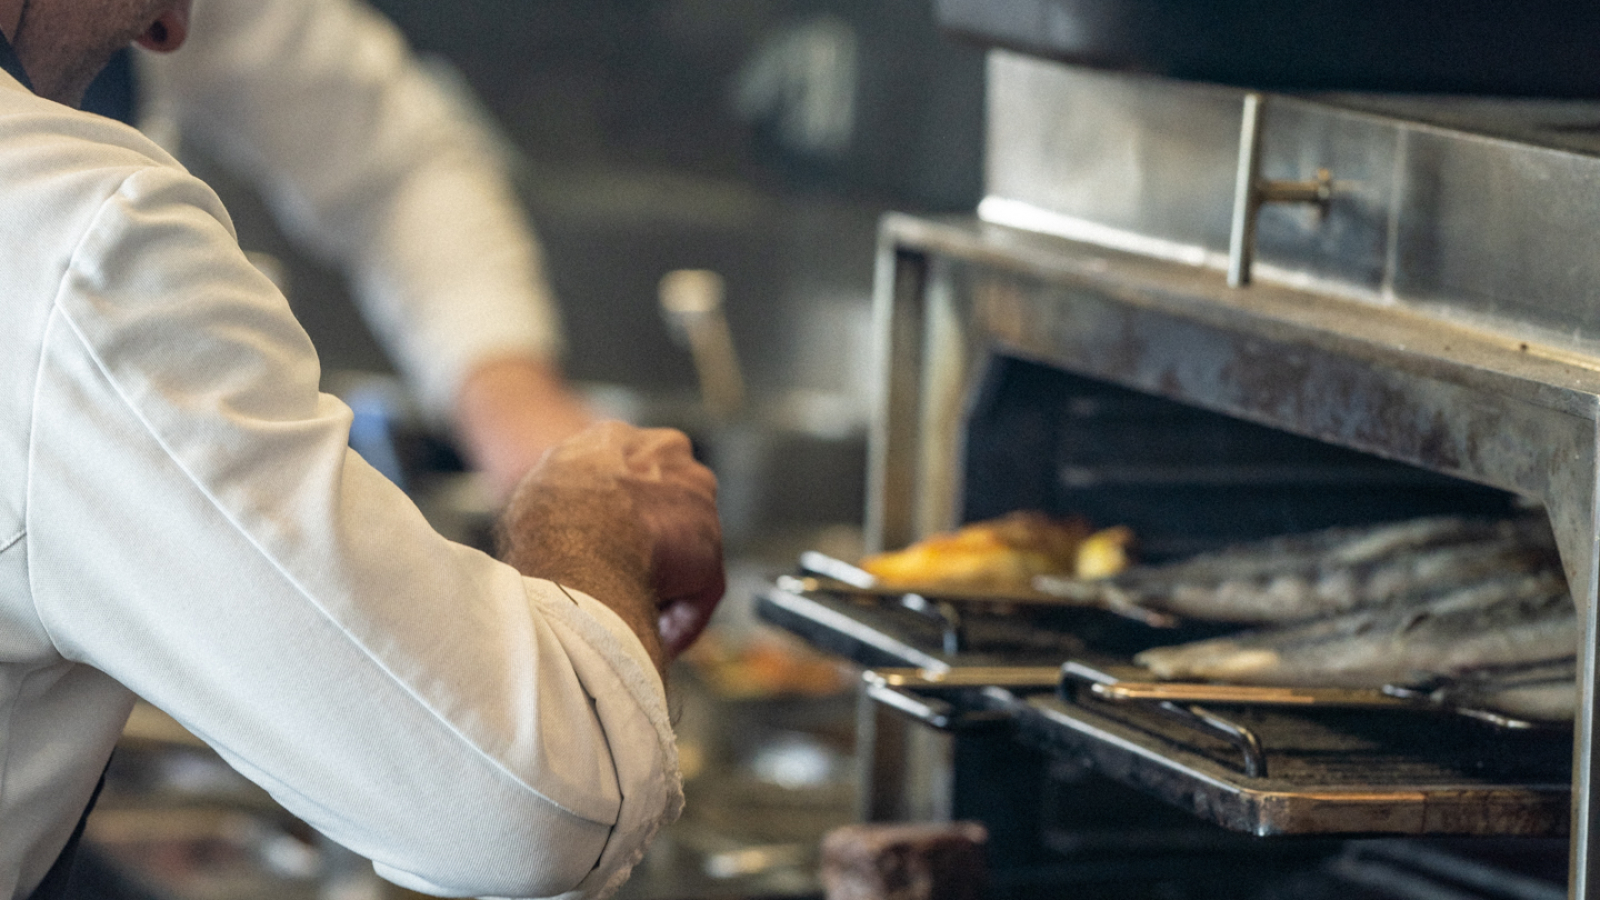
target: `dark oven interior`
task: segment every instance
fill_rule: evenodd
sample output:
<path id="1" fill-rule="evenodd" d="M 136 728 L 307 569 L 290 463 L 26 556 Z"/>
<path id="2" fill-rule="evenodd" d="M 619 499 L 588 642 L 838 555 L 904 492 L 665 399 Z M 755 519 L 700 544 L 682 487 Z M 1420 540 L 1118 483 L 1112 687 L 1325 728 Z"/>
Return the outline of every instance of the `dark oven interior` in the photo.
<path id="1" fill-rule="evenodd" d="M 1507 515 L 1516 511 L 1517 497 L 1498 491 L 1009 356 L 990 356 L 967 415 L 962 518 L 970 522 L 1018 509 L 1041 509 L 1060 516 L 1083 515 L 1098 525 L 1127 524 L 1138 536 L 1141 558 L 1156 560 L 1186 555 L 1232 543 L 1315 529 L 1438 514 Z"/>

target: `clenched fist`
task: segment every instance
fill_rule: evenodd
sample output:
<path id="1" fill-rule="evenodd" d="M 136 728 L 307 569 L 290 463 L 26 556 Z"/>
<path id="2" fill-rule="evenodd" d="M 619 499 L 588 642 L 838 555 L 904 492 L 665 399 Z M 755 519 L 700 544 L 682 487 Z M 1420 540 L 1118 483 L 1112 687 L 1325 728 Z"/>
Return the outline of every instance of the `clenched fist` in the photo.
<path id="1" fill-rule="evenodd" d="M 527 576 L 547 579 L 581 590 L 612 608 L 634 629 L 661 670 L 699 636 L 725 589 L 720 525 L 716 514 L 716 476 L 692 458 L 689 441 L 682 433 L 668 429 L 643 429 L 607 421 L 587 429 L 550 450 L 516 488 L 500 523 L 501 557 Z"/>

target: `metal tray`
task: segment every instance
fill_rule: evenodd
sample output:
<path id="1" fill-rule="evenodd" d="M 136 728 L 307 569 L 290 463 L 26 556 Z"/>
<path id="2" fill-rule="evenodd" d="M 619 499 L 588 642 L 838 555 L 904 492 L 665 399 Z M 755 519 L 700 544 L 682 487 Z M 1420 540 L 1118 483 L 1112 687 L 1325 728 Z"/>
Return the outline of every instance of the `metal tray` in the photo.
<path id="1" fill-rule="evenodd" d="M 1224 827 L 1258 835 L 1323 834 L 1407 834 L 1553 836 L 1565 834 L 1569 825 L 1571 737 L 1539 731 L 1510 731 L 1470 719 L 1405 710 L 1291 710 L 1257 707 L 1220 710 L 1195 706 L 1169 708 L 1098 700 L 1086 691 L 1067 699 L 1060 695 L 1017 697 L 1012 718 L 1024 738 L 1086 762 L 1104 775 L 1154 795 Z"/>
<path id="2" fill-rule="evenodd" d="M 1098 609 L 1049 609 L 1048 617 L 973 615 L 964 616 L 964 647 L 949 648 L 948 623 L 891 601 L 847 592 L 791 590 L 800 584 L 788 579 L 757 597 L 758 616 L 865 667 L 903 667 L 924 673 L 910 679 L 869 672 L 866 694 L 933 727 L 951 730 L 1005 727 L 1027 742 L 1091 766 L 1103 775 L 1174 804 L 1225 828 L 1262 836 L 1390 834 L 1560 836 L 1569 829 L 1572 744 L 1568 729 L 1514 729 L 1447 711 L 1398 702 L 1386 708 L 1284 708 L 1111 701 L 1094 697 L 1087 684 L 1058 691 L 1037 677 L 1013 678 L 1024 667 L 1058 667 L 1073 659 L 1093 670 L 1117 672 L 1117 660 L 1161 638 L 1157 630 Z M 970 685 L 966 675 L 983 666 L 1008 673 L 994 684 Z"/>
<path id="3" fill-rule="evenodd" d="M 1133 619 L 1092 607 L 1037 604 L 1011 607 L 1003 615 L 981 609 L 957 608 L 931 600 L 926 606 L 871 592 L 852 590 L 813 590 L 816 580 L 784 577 L 757 597 L 756 612 L 763 619 L 797 634 L 813 645 L 867 667 L 893 666 L 940 670 L 957 665 L 1060 665 L 1064 659 L 1092 645 L 1126 653 L 1154 643 L 1155 629 Z"/>

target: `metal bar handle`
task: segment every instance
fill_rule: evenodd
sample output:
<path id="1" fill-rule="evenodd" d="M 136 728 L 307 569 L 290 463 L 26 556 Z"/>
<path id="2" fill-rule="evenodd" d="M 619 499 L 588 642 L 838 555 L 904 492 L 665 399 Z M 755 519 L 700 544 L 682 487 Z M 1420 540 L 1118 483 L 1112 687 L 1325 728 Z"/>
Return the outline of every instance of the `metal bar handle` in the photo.
<path id="1" fill-rule="evenodd" d="M 1336 184 L 1328 169 L 1318 169 L 1315 178 L 1308 180 L 1264 180 L 1260 177 L 1264 115 L 1266 100 L 1261 93 L 1249 92 L 1244 96 L 1230 238 L 1227 283 L 1230 287 L 1242 287 L 1250 284 L 1257 233 L 1257 222 L 1261 206 L 1266 203 L 1308 203 L 1316 205 L 1325 214 Z"/>
<path id="2" fill-rule="evenodd" d="M 863 674 L 864 694 L 872 700 L 906 715 L 920 723 L 937 730 L 949 732 L 998 727 L 1008 723 L 1011 717 L 1009 713 L 990 710 L 966 711 L 945 700 L 914 691 L 902 686 L 904 680 L 878 671 L 869 670 Z"/>

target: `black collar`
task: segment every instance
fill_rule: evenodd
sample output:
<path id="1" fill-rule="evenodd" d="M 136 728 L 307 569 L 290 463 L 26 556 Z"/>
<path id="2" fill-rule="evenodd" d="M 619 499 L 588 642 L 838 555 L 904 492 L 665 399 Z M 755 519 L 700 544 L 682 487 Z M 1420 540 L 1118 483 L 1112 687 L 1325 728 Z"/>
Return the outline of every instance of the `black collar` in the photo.
<path id="1" fill-rule="evenodd" d="M 25 87 L 32 91 L 32 85 L 17 55 L 2 33 L 0 35 L 0 68 L 14 77 Z"/>

